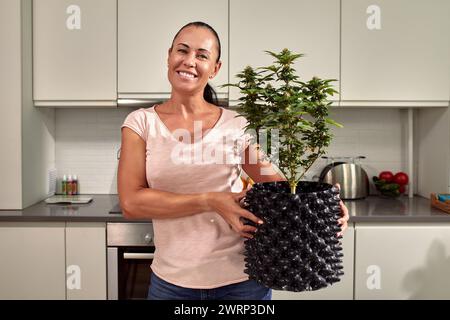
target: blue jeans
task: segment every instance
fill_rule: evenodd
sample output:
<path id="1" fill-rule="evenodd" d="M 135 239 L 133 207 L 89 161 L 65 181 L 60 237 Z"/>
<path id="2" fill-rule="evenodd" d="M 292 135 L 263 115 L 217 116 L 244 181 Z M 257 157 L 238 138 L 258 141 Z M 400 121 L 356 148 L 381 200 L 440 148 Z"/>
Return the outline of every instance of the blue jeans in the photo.
<path id="1" fill-rule="evenodd" d="M 271 300 L 272 293 L 271 289 L 259 284 L 253 280 L 249 280 L 238 283 L 211 289 L 194 289 L 181 287 L 167 282 L 152 273 L 151 276 L 151 283 L 148 294 L 148 299 L 151 300 Z"/>

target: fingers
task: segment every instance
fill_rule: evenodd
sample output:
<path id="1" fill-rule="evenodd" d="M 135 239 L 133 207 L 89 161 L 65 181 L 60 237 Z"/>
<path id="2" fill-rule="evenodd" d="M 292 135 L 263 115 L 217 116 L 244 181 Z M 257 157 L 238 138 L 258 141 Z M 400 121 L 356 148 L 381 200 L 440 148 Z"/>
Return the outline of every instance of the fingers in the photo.
<path id="1" fill-rule="evenodd" d="M 247 188 L 246 190 L 242 190 L 241 192 L 235 194 L 235 198 L 237 202 L 239 202 L 245 197 L 248 190 Z"/>
<path id="2" fill-rule="evenodd" d="M 348 209 L 342 201 L 342 199 L 339 204 L 340 204 L 341 213 L 342 219 L 343 219 L 347 222 L 349 219 L 349 214 Z"/>
<path id="3" fill-rule="evenodd" d="M 347 229 L 348 225 L 349 216 L 348 209 L 341 200 L 340 202 L 341 214 L 341 218 L 338 219 L 338 224 L 341 225 L 341 232 L 338 233 L 337 236 L 342 236 L 345 230 Z"/>
<path id="4" fill-rule="evenodd" d="M 347 224 L 346 222 L 342 224 L 341 227 L 341 231 L 338 233 L 337 234 L 338 237 L 343 236 L 344 232 L 348 227 L 348 222 Z"/>
<path id="5" fill-rule="evenodd" d="M 257 230 L 257 228 L 249 225 L 243 225 L 239 228 L 241 229 L 240 235 L 243 237 L 251 239 L 254 238 L 254 234 Z"/>
<path id="6" fill-rule="evenodd" d="M 249 225 L 243 225 L 241 228 L 241 232 L 248 232 L 255 233 L 257 230 L 257 228 L 253 226 Z"/>
<path id="7" fill-rule="evenodd" d="M 242 209 L 240 213 L 242 217 L 243 217 L 257 224 L 263 224 L 263 221 L 259 218 L 254 215 L 254 214 L 247 210 L 243 209 Z"/>
<path id="8" fill-rule="evenodd" d="M 253 239 L 254 237 L 252 234 L 248 233 L 241 232 L 240 234 L 241 236 L 249 239 Z"/>

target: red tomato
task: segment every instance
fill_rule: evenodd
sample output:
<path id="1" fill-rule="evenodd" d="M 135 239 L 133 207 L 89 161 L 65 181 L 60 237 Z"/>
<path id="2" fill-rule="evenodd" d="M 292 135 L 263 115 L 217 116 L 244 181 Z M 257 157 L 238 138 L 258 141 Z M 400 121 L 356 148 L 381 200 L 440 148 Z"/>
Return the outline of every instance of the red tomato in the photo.
<path id="1" fill-rule="evenodd" d="M 399 190 L 399 191 L 402 195 L 405 191 L 405 185 L 400 185 Z"/>
<path id="2" fill-rule="evenodd" d="M 390 171 L 384 171 L 379 174 L 379 179 L 382 179 L 386 181 L 387 182 L 391 182 L 393 180 L 394 176 L 392 172 Z"/>
<path id="3" fill-rule="evenodd" d="M 393 182 L 394 182 L 402 186 L 408 184 L 409 179 L 407 174 L 403 172 L 399 172 L 394 175 Z"/>

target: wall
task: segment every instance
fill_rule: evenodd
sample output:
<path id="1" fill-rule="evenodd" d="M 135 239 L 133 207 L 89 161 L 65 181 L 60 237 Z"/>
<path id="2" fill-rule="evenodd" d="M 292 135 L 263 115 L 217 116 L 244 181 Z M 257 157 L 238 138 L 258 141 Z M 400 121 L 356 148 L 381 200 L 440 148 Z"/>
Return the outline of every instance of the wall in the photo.
<path id="1" fill-rule="evenodd" d="M 34 108 L 32 97 L 32 5 L 30 0 L 22 0 L 22 128 L 21 132 L 22 136 L 22 206 L 27 207 L 47 197 L 49 191 L 48 178 L 48 170 L 55 167 L 55 145 L 54 132 L 55 122 L 54 117 L 55 113 L 54 109 L 38 108 Z"/>
<path id="2" fill-rule="evenodd" d="M 21 186 L 21 149 L 17 147 L 21 142 L 21 118 L 20 114 L 21 102 L 21 61 L 20 56 L 21 38 L 20 34 L 21 30 L 20 25 L 20 3 L 16 0 L 1 0 L 0 5 L 0 71 L 0 94 L 1 98 L 0 103 L 0 118 L 2 122 L 0 130 L 0 208 L 16 208 L 20 206 L 22 201 Z"/>
<path id="3" fill-rule="evenodd" d="M 81 192 L 86 194 L 95 193 L 117 193 L 116 181 L 117 177 L 117 164 L 116 153 L 120 146 L 120 127 L 126 115 L 134 109 L 56 109 L 56 162 L 59 178 L 64 174 L 77 174 L 80 181 Z M 342 124 L 345 128 L 333 130 L 335 137 L 329 150 L 328 154 L 334 156 L 354 156 L 363 155 L 367 157 L 362 163 L 370 178 L 383 170 L 391 170 L 395 172 L 406 169 L 406 148 L 407 142 L 406 133 L 406 110 L 396 109 L 367 109 L 344 108 L 333 111 L 332 117 Z M 321 170 L 326 164 L 325 160 L 320 159 L 307 174 L 307 179 L 313 179 L 319 175 Z"/>
<path id="4" fill-rule="evenodd" d="M 52 129 L 54 125 L 53 110 L 39 110 L 33 107 L 32 98 L 32 57 L 31 0 L 1 0 L 0 5 L 0 97 L 0 118 L 2 122 L 0 129 L 0 209 L 21 209 L 37 202 L 45 198 L 47 194 L 47 169 L 54 165 L 54 134 Z"/>
<path id="5" fill-rule="evenodd" d="M 63 174 L 76 174 L 79 180 L 80 193 L 89 194 L 113 194 L 117 193 L 116 181 L 117 177 L 117 152 L 120 147 L 120 140 L 121 136 L 120 127 L 126 117 L 133 109 L 123 108 L 118 109 L 56 109 L 56 164 L 59 180 Z M 58 186 L 60 191 L 60 182 Z"/>
<path id="6" fill-rule="evenodd" d="M 331 115 L 332 118 L 345 127 L 333 129 L 334 138 L 328 150 L 327 156 L 366 156 L 366 158 L 360 162 L 367 172 L 370 182 L 374 175 L 378 175 L 382 171 L 388 170 L 394 173 L 407 170 L 407 109 L 365 108 L 358 109 L 350 108 L 343 108 L 339 109 L 335 109 Z M 312 168 L 308 178 L 310 179 L 320 174 L 322 168 L 327 164 L 326 160 L 319 159 Z M 376 193 L 375 187 L 371 184 L 371 194 Z"/>
<path id="7" fill-rule="evenodd" d="M 448 162 L 450 157 L 449 144 L 450 146 L 449 108 L 429 108 L 418 110 L 417 122 L 415 131 L 417 138 L 417 146 L 418 155 L 417 160 L 418 172 L 417 176 L 418 182 L 418 194 L 428 198 L 431 193 L 446 193 L 450 192 L 450 180 L 449 182 L 450 165 Z"/>

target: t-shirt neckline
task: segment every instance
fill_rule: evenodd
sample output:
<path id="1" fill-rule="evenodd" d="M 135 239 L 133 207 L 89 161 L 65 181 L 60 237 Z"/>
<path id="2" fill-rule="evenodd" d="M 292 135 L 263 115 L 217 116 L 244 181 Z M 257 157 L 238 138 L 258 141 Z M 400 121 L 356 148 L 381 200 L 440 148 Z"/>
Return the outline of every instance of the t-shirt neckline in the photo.
<path id="1" fill-rule="evenodd" d="M 200 140 L 196 141 L 190 143 L 192 146 L 202 142 L 210 135 L 210 133 L 218 128 L 222 122 L 224 117 L 225 109 L 222 107 L 218 106 L 216 107 L 220 108 L 221 112 L 219 117 L 215 123 L 212 128 L 208 129 L 205 134 L 204 133 Z M 159 115 L 155 108 L 160 105 L 154 105 L 151 109 L 155 115 L 157 120 L 164 129 L 170 135 L 171 139 L 175 140 L 176 142 L 186 144 L 184 145 L 189 145 L 188 143 L 182 142 L 175 138 L 173 134 L 162 120 Z"/>

